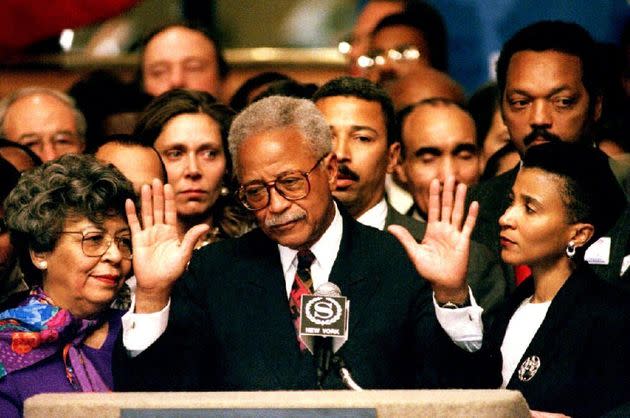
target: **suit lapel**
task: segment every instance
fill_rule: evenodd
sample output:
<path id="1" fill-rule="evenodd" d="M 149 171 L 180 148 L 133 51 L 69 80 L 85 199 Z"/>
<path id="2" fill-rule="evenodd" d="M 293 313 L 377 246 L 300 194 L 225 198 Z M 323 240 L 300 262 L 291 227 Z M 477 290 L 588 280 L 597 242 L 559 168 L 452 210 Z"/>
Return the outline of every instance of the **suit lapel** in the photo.
<path id="1" fill-rule="evenodd" d="M 374 293 L 377 289 L 381 278 L 369 272 L 369 261 L 362 252 L 360 247 L 362 239 L 360 227 L 356 221 L 343 212 L 343 233 L 339 251 L 328 280 L 339 286 L 343 295 L 351 301 L 351 309 L 349 321 L 350 334 L 363 315 Z"/>
<path id="2" fill-rule="evenodd" d="M 405 227 L 412 235 L 417 241 L 421 241 L 426 231 L 426 223 L 419 221 L 415 219 L 410 216 L 403 215 L 398 212 L 395 208 L 388 203 L 387 210 L 387 214 L 385 224 L 385 228 L 391 225 L 399 225 Z"/>
<path id="3" fill-rule="evenodd" d="M 541 367 L 549 366 L 544 364 L 551 359 L 545 358 L 545 354 L 550 352 L 549 348 L 552 344 L 553 339 L 561 338 L 562 332 L 568 317 L 574 315 L 575 307 L 579 299 L 585 292 L 588 285 L 588 277 L 580 277 L 574 272 L 565 283 L 554 298 L 543 321 L 540 326 L 519 362 L 516 369 L 510 379 L 508 387 L 519 387 L 523 385 L 518 376 L 519 369 L 525 361 L 533 356 L 538 357 Z"/>
<path id="4" fill-rule="evenodd" d="M 250 251 L 251 263 L 243 263 L 244 290 L 258 296 L 252 299 L 252 303 L 257 304 L 257 312 L 261 312 L 261 318 L 256 322 L 257 329 L 256 334 L 260 340 L 256 345 L 261 360 L 268 363 L 268 369 L 273 371 L 279 387 L 291 387 L 299 377 L 301 356 L 293 323 L 291 319 L 282 268 L 277 244 L 261 233 L 259 238 Z"/>

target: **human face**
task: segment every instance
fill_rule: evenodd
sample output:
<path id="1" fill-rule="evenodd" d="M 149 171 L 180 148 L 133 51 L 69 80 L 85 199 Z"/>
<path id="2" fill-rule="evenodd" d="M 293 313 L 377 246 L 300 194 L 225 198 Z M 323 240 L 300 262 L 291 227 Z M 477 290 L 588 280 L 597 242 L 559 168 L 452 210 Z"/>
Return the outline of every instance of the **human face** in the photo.
<path id="1" fill-rule="evenodd" d="M 336 168 L 336 158 L 331 154 L 312 170 L 308 178 L 311 187 L 308 195 L 302 199 L 290 201 L 281 196 L 274 188 L 270 188 L 270 201 L 268 206 L 253 213 L 262 231 L 271 239 L 281 245 L 295 249 L 308 248 L 317 242 L 334 218 L 334 207 L 331 193 L 335 186 Z M 308 144 L 299 130 L 294 127 L 284 127 L 259 133 L 248 138 L 238 148 L 238 177 L 242 186 L 256 180 L 267 182 L 274 181 L 279 175 L 291 170 L 306 172 L 314 165 L 318 158 L 308 151 Z"/>
<path id="2" fill-rule="evenodd" d="M 122 172 L 124 176 L 132 182 L 135 191 L 139 196 L 142 184 L 147 184 L 151 185 L 153 179 L 159 179 L 164 182 L 167 180 L 163 178 L 162 166 L 159 155 L 153 149 L 139 146 L 130 146 L 113 142 L 110 142 L 99 148 L 95 155 L 97 159 L 112 164 Z"/>
<path id="3" fill-rule="evenodd" d="M 574 230 L 568 222 L 568 217 L 565 204 L 563 200 L 564 193 L 563 186 L 564 181 L 558 177 L 536 168 L 522 168 L 519 172 L 512 188 L 512 203 L 499 219 L 500 233 L 501 256 L 504 262 L 513 265 L 527 265 L 533 268 L 555 265 L 562 260 L 566 261 L 565 249 L 568 243 L 573 237 Z"/>
<path id="4" fill-rule="evenodd" d="M 131 268 L 131 260 L 122 257 L 115 240 L 101 257 L 91 257 L 84 254 L 82 248 L 82 236 L 78 234 L 62 233 L 52 251 L 44 253 L 32 253 L 32 258 L 36 268 L 40 262 L 45 261 L 47 266 L 43 273 L 43 290 L 53 301 L 56 305 L 69 310 L 75 316 L 83 318 L 96 314 L 109 306 L 124 282 Z M 127 224 L 121 216 L 117 216 L 106 219 L 101 227 L 84 218 L 66 220 L 63 231 L 103 231 L 114 237 L 130 237 L 130 231 Z"/>
<path id="5" fill-rule="evenodd" d="M 333 137 L 333 151 L 336 155 L 339 167 L 334 196 L 342 202 L 352 216 L 356 218 L 375 205 L 383 198 L 384 194 L 385 175 L 392 172 L 396 159 L 397 146 L 390 153 L 387 141 L 387 132 L 384 117 L 380 103 L 347 96 L 334 96 L 317 100 L 316 105 L 322 113 L 330 126 Z"/>
<path id="6" fill-rule="evenodd" d="M 45 94 L 34 94 L 19 99 L 10 106 L 5 114 L 4 128 L 7 139 L 20 143 L 32 149 L 44 162 L 52 160 L 66 154 L 84 152 L 84 140 L 78 136 L 74 113 L 72 109 L 55 97 Z"/>
<path id="7" fill-rule="evenodd" d="M 226 172 L 226 158 L 221 137 L 220 125 L 205 113 L 181 114 L 171 119 L 163 128 L 154 145 L 160 154 L 166 167 L 169 183 L 173 186 L 178 217 L 199 219 L 210 216 L 210 210 L 217 200 L 220 194 L 222 180 Z"/>
<path id="8" fill-rule="evenodd" d="M 486 162 L 491 156 L 510 142 L 510 138 L 508 130 L 504 123 L 499 109 L 497 109 L 493 116 L 490 127 L 483 142 L 483 148 L 481 151 L 481 155 L 482 165 L 485 166 Z"/>
<path id="9" fill-rule="evenodd" d="M 187 88 L 196 90 L 205 91 L 215 96 L 219 95 L 220 85 L 220 77 L 216 58 L 217 54 L 215 45 L 200 32 L 180 26 L 176 26 L 165 30 L 153 37 L 147 45 L 143 55 L 142 68 L 144 88 L 147 93 L 153 96 L 158 96 L 167 91 L 178 88 Z"/>
<path id="10" fill-rule="evenodd" d="M 416 103 L 425 99 L 437 97 L 450 99 L 458 103 L 465 103 L 465 96 L 463 90 L 454 80 L 444 73 L 428 66 L 424 66 L 413 71 L 400 78 L 394 82 L 389 83 L 385 86 L 387 92 L 391 98 L 396 110 L 400 110 L 409 105 Z"/>
<path id="11" fill-rule="evenodd" d="M 578 57 L 555 51 L 544 51 L 540 52 L 525 50 L 513 55 L 508 66 L 506 77 L 506 84 L 501 103 L 504 120 L 514 144 L 522 156 L 530 145 L 557 140 L 572 142 L 579 141 L 588 128 L 599 116 L 601 109 L 601 101 L 597 98 L 593 98 L 596 102 L 592 112 L 589 108 L 589 96 L 582 81 L 582 70 L 581 61 Z"/>
<path id="12" fill-rule="evenodd" d="M 369 45 L 369 35 L 381 19 L 389 15 L 403 11 L 404 3 L 402 2 L 372 0 L 367 3 L 358 17 L 352 34 L 351 47 L 350 51 L 348 55 L 350 63 L 350 75 L 355 76 L 365 76 L 365 70 L 357 65 L 357 59 L 362 55 L 367 53 Z"/>
<path id="13" fill-rule="evenodd" d="M 4 223 L 4 211 L 0 204 L 0 219 L 2 223 L 2 227 L 0 230 L 0 279 L 5 280 L 11 272 L 15 264 L 14 248 L 10 240 L 9 233 Z"/>
<path id="14" fill-rule="evenodd" d="M 403 59 L 396 61 L 387 58 L 383 65 L 374 65 L 367 70 L 367 78 L 376 83 L 383 86 L 395 81 L 408 74 L 424 66 L 430 65 L 430 54 L 429 47 L 422 33 L 412 27 L 401 25 L 397 25 L 384 28 L 375 34 L 370 42 L 369 55 L 378 55 L 383 54 L 387 57 L 387 51 L 391 49 L 402 50 L 409 46 L 417 48 L 420 54 L 418 59 L 407 60 Z"/>
<path id="15" fill-rule="evenodd" d="M 479 160 L 475 137 L 476 133 L 473 119 L 461 109 L 453 105 L 421 105 L 413 110 L 404 121 L 402 136 L 405 148 L 405 156 L 397 169 L 397 173 L 408 187 L 416 204 L 425 215 L 428 210 L 428 204 L 430 184 L 434 178 L 438 178 L 442 184 L 450 176 L 454 176 L 457 182 L 468 185 L 475 184 L 478 180 L 480 174 L 479 167 Z"/>

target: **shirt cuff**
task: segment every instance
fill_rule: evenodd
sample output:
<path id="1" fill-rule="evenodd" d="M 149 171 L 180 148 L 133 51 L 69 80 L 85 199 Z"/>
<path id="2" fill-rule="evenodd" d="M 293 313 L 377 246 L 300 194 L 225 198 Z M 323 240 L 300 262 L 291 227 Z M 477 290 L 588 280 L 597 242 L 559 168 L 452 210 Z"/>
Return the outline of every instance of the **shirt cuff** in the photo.
<path id="1" fill-rule="evenodd" d="M 144 351 L 160 337 L 166 329 L 170 310 L 170 299 L 165 307 L 160 311 L 144 314 L 138 313 L 134 313 L 135 307 L 135 295 L 131 294 L 131 305 L 128 311 L 122 316 L 123 336 L 123 343 L 128 352 L 131 357 L 135 357 Z"/>
<path id="2" fill-rule="evenodd" d="M 433 294 L 433 302 L 435 309 L 437 319 L 444 330 L 455 344 L 459 347 L 470 352 L 475 352 L 481 348 L 483 339 L 483 324 L 481 317 L 483 310 L 477 303 L 469 286 L 470 306 L 454 309 L 440 307 L 435 298 L 435 294 Z"/>

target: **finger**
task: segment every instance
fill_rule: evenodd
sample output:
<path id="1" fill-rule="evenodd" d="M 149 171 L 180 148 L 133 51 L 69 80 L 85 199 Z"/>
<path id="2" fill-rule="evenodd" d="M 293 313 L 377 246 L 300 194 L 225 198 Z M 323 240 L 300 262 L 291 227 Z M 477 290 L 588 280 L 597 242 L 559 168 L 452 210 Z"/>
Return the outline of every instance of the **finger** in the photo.
<path id="1" fill-rule="evenodd" d="M 164 187 L 159 179 L 154 179 L 152 183 L 153 211 L 153 216 L 154 224 L 160 224 L 164 223 Z"/>
<path id="2" fill-rule="evenodd" d="M 470 236 L 474 228 L 478 214 L 479 210 L 479 205 L 477 201 L 473 201 L 470 205 L 466 219 L 462 229 L 462 234 L 464 238 L 468 239 Z"/>
<path id="3" fill-rule="evenodd" d="M 455 200 L 453 208 L 452 219 L 452 224 L 459 230 L 462 226 L 462 222 L 464 217 L 465 209 L 465 202 L 467 187 L 464 183 L 459 183 L 456 188 L 455 195 Z"/>
<path id="4" fill-rule="evenodd" d="M 434 222 L 439 221 L 440 209 L 440 183 L 438 179 L 433 179 L 430 184 L 429 195 L 429 204 L 427 218 L 427 222 Z"/>
<path id="5" fill-rule="evenodd" d="M 210 227 L 206 224 L 198 224 L 188 230 L 185 235 L 182 241 L 180 246 L 183 250 L 186 258 L 190 257 L 195 246 L 201 236 L 209 231 Z"/>
<path id="6" fill-rule="evenodd" d="M 441 220 L 444 222 L 451 223 L 451 216 L 453 209 L 453 200 L 455 185 L 455 180 L 454 176 L 449 175 L 446 180 L 444 184 L 441 197 L 442 203 L 441 216 Z"/>
<path id="7" fill-rule="evenodd" d="M 151 186 L 147 184 L 144 184 L 141 189 L 141 214 L 143 226 L 145 229 L 153 226 L 152 200 L 152 195 Z"/>
<path id="8" fill-rule="evenodd" d="M 165 223 L 169 225 L 177 225 L 177 214 L 176 210 L 174 190 L 170 184 L 164 184 L 164 195 L 165 217 Z"/>
<path id="9" fill-rule="evenodd" d="M 390 233 L 396 237 L 401 244 L 409 257 L 412 261 L 418 244 L 414 237 L 410 234 L 408 230 L 402 226 L 398 225 L 390 225 L 387 229 Z"/>
<path id="10" fill-rule="evenodd" d="M 134 234 L 141 232 L 141 227 L 137 216 L 135 204 L 130 198 L 125 201 L 125 208 L 127 220 L 129 226 L 133 237 Z"/>

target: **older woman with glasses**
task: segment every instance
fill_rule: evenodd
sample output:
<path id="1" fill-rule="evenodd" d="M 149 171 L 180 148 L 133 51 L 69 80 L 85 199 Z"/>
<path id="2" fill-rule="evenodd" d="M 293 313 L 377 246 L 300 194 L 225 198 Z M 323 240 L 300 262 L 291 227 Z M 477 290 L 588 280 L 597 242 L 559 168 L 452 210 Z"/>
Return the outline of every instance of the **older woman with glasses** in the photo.
<path id="1" fill-rule="evenodd" d="M 125 216 L 125 202 L 136 197 L 131 183 L 111 165 L 103 165 L 90 156 L 67 155 L 24 174 L 4 203 L 4 217 L 27 281 L 31 289 L 27 297 L 16 306 L 0 313 L 0 417 L 21 416 L 24 399 L 42 392 L 109 391 L 112 387 L 111 359 L 115 339 L 121 327 L 121 314 L 109 308 L 131 269 L 132 251 L 131 234 Z"/>

